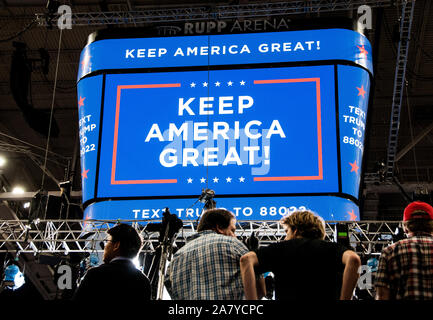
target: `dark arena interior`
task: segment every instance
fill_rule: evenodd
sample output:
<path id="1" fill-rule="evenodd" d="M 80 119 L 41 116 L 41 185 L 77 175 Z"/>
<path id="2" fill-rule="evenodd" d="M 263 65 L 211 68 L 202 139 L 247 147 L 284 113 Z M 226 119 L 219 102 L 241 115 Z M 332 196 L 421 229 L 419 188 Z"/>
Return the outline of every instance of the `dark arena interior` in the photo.
<path id="1" fill-rule="evenodd" d="M 363 267 L 353 300 L 375 300 L 374 276 L 382 249 L 404 238 L 402 219 L 404 208 L 415 199 L 433 204 L 433 2 L 428 0 L 218 1 L 84 0 L 0 0 L 0 264 L 1 273 L 0 306 L 2 299 L 70 300 L 87 269 L 101 264 L 105 231 L 120 221 L 131 225 L 141 234 L 144 244 L 136 260 L 137 266 L 151 280 L 153 300 L 170 300 L 162 281 L 171 256 L 195 234 L 201 213 L 208 208 L 223 206 L 236 215 L 236 237 L 247 244 L 257 240 L 259 247 L 282 241 L 286 236 L 279 219 L 293 211 L 311 209 L 325 220 L 326 241 L 344 243 L 359 255 Z M 21 278 L 8 279 L 13 266 L 18 266 Z M 275 299 L 270 281 L 266 301 Z"/>

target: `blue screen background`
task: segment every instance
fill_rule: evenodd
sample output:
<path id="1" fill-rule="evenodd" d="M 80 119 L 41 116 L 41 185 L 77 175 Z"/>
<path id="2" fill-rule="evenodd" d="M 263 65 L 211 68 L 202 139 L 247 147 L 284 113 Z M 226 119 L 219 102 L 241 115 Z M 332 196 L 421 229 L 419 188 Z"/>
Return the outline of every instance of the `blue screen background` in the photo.
<path id="1" fill-rule="evenodd" d="M 266 193 L 309 193 L 338 191 L 338 177 L 336 141 L 334 85 L 333 66 L 310 67 L 182 72 L 142 74 L 107 75 L 101 153 L 107 156 L 101 157 L 100 165 L 98 197 L 133 196 L 195 195 L 205 186 L 215 190 L 219 195 Z M 241 138 L 226 140 L 220 134 L 217 140 L 201 141 L 193 141 L 193 122 L 207 122 L 211 131 L 213 122 L 226 122 L 232 131 L 227 134 L 228 138 L 233 138 L 236 120 L 241 130 L 251 120 L 262 122 L 261 126 L 254 126 L 255 134 L 261 133 L 262 137 L 258 139 Z M 254 80 L 314 78 L 320 78 L 320 115 L 323 179 L 284 181 L 254 181 L 254 177 L 314 177 L 319 175 L 318 127 L 316 82 L 254 84 Z M 119 108 L 115 180 L 123 182 L 120 186 L 111 184 L 113 146 L 118 85 L 158 84 L 179 82 L 181 87 L 122 89 Z M 145 141 L 153 124 L 157 123 L 164 140 L 168 140 L 169 123 L 174 123 L 178 129 L 185 121 L 191 126 L 187 141 L 178 138 L 173 141 L 162 141 L 157 137 Z M 165 147 L 175 149 L 179 164 L 172 167 L 162 166 L 159 156 Z M 206 166 L 201 156 L 205 147 L 218 147 L 216 166 Z M 186 148 L 198 149 L 197 167 L 191 164 L 182 165 L 182 151 Z M 214 97 L 213 106 L 206 109 L 214 111 L 213 115 L 199 115 L 199 97 Z M 222 97 L 233 97 L 232 106 L 225 107 L 234 114 L 219 114 L 218 99 Z M 239 115 L 238 96 L 250 96 L 255 102 Z M 194 114 L 185 111 L 179 117 L 179 98 L 196 99 L 188 105 Z M 282 130 L 266 139 L 266 131 L 274 120 L 278 120 Z M 234 160 L 223 165 L 230 147 L 235 147 L 241 164 Z M 135 183 L 135 180 L 177 179 L 176 183 Z M 254 163 L 249 158 L 250 152 L 242 150 L 246 146 L 256 146 L 261 149 L 254 151 Z M 269 146 L 269 156 L 265 155 L 264 146 Z M 208 87 L 203 87 L 203 83 L 208 83 Z"/>

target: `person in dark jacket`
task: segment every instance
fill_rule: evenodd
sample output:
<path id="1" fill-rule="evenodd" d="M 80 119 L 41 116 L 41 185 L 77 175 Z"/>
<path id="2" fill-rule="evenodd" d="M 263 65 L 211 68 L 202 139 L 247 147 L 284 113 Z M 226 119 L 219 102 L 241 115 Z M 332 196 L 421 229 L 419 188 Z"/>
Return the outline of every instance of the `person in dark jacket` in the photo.
<path id="1" fill-rule="evenodd" d="M 151 294 L 151 288 L 149 279 L 140 271 L 136 268 L 132 261 L 136 257 L 142 246 L 142 241 L 140 236 L 135 229 L 128 225 L 124 224 L 118 224 L 107 231 L 107 237 L 105 241 L 103 260 L 104 264 L 88 270 L 76 291 L 74 297 L 75 301 L 92 303 L 94 301 L 132 302 L 150 300 Z"/>
<path id="2" fill-rule="evenodd" d="M 285 240 L 259 248 L 256 252 L 252 251 L 242 256 L 240 262 L 246 300 L 254 300 L 258 298 L 256 294 L 255 281 L 256 271 L 258 274 L 270 271 L 275 275 L 275 300 L 319 301 L 330 300 L 348 300 L 352 299 L 353 292 L 358 280 L 358 270 L 361 264 L 360 257 L 351 249 L 341 244 L 325 241 L 325 225 L 323 219 L 313 212 L 307 211 L 297 211 L 283 218 L 281 223 L 286 232 Z"/>

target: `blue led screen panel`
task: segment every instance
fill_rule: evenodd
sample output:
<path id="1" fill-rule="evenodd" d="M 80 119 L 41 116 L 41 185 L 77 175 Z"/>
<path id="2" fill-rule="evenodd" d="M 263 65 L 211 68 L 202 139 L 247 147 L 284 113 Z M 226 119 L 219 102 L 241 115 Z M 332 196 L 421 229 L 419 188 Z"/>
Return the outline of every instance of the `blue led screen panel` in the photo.
<path id="1" fill-rule="evenodd" d="M 261 33 L 200 36 L 185 36 L 181 37 L 108 39 L 96 41 L 89 44 L 84 48 L 81 54 L 78 79 L 100 70 L 120 70 L 140 68 L 163 68 L 231 65 L 238 65 L 266 63 L 306 62 L 339 61 L 349 61 L 362 67 L 372 72 L 371 45 L 366 37 L 355 31 L 343 29 L 326 29 L 322 30 L 313 30 Z"/>
<path id="2" fill-rule="evenodd" d="M 93 198 L 96 180 L 97 159 L 100 127 L 100 115 L 103 81 L 103 75 L 86 78 L 80 81 L 78 88 L 78 104 L 79 126 L 80 152 L 80 159 L 81 169 L 83 202 Z"/>
<path id="3" fill-rule="evenodd" d="M 216 191 L 218 195 L 280 193 L 338 192 L 334 88 L 334 71 L 332 66 L 314 67 L 203 71 L 148 74 L 106 75 L 104 115 L 101 154 L 111 155 L 100 159 L 98 197 L 105 197 L 193 195 L 206 186 Z M 328 141 L 325 149 L 322 141 Z"/>
<path id="4" fill-rule="evenodd" d="M 197 213 L 191 207 L 203 188 L 215 189 L 217 205 L 233 211 L 240 220 L 275 220 L 296 208 L 306 208 L 316 211 L 326 220 L 358 220 L 360 215 L 357 204 L 371 73 L 364 68 L 372 65 L 367 53 L 370 48 L 368 41 L 358 33 L 347 30 L 315 30 L 303 32 L 213 36 L 207 37 L 208 49 L 241 40 L 249 48 L 265 43 L 294 39 L 303 35 L 320 37 L 318 50 L 311 41 L 309 53 L 281 52 L 254 54 L 251 50 L 249 59 L 217 55 L 206 57 L 208 64 L 204 69 L 201 57 L 191 60 L 184 54 L 175 58 L 168 55 L 152 60 L 154 69 L 146 68 L 149 60 L 133 58 L 126 66 L 124 60 L 139 52 L 126 48 L 138 43 L 142 46 L 161 44 L 159 38 L 99 40 L 83 49 L 78 86 L 83 198 L 87 218 L 161 219 L 162 207 L 168 207 L 184 219 L 196 219 Z M 337 61 L 321 62 L 333 58 L 327 42 L 336 34 L 343 36 L 341 46 L 351 47 L 353 51 L 335 54 L 350 61 L 352 65 L 342 66 Z M 201 44 L 203 37 L 163 38 L 164 50 L 168 52 L 176 48 Z M 265 63 L 297 60 L 307 61 L 308 54 L 315 63 L 309 66 L 277 65 Z M 108 59 L 123 50 L 131 50 L 121 59 Z M 102 56 L 101 48 L 105 43 L 111 51 Z"/>
<path id="5" fill-rule="evenodd" d="M 342 192 L 351 195 L 356 198 L 358 198 L 361 173 L 362 169 L 362 161 L 364 149 L 364 141 L 366 130 L 368 102 L 370 87 L 370 81 L 368 72 L 363 69 L 350 66 L 338 66 L 339 125 L 340 131 L 340 139 L 341 161 L 342 167 L 341 171 L 342 175 Z"/>
<path id="6" fill-rule="evenodd" d="M 235 197 L 219 197 L 215 199 L 219 208 L 226 208 L 235 214 L 238 220 L 278 220 L 282 217 L 295 211 L 308 209 L 320 214 L 327 221 L 335 221 L 358 220 L 359 214 L 359 208 L 354 202 L 348 199 L 336 196 L 325 196 L 318 195 L 314 196 L 289 196 L 267 197 L 247 197 L 243 198 Z M 165 207 L 169 207 L 171 213 L 175 213 L 180 219 L 197 221 L 202 211 L 203 205 L 193 205 L 197 199 L 176 199 L 119 200 L 95 202 L 89 205 L 86 209 L 86 219 L 100 219 L 115 220 L 119 219 L 132 220 L 161 220 Z"/>

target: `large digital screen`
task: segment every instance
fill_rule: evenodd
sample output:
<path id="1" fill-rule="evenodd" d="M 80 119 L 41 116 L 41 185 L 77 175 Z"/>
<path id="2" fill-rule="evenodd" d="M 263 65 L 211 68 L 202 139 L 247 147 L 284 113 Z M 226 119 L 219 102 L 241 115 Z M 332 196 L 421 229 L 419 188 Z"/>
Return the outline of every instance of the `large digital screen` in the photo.
<path id="1" fill-rule="evenodd" d="M 86 217 L 94 219 L 160 219 L 166 206 L 182 219 L 193 220 L 198 218 L 203 206 L 196 201 L 204 188 L 215 190 L 217 206 L 229 209 L 241 220 L 274 220 L 296 209 L 310 209 L 317 212 L 326 220 L 359 220 L 358 199 L 371 72 L 370 45 L 363 35 L 349 30 L 329 29 L 308 31 L 187 37 L 100 40 L 90 44 L 83 50 L 80 66 L 78 96 L 83 196 Z"/>

